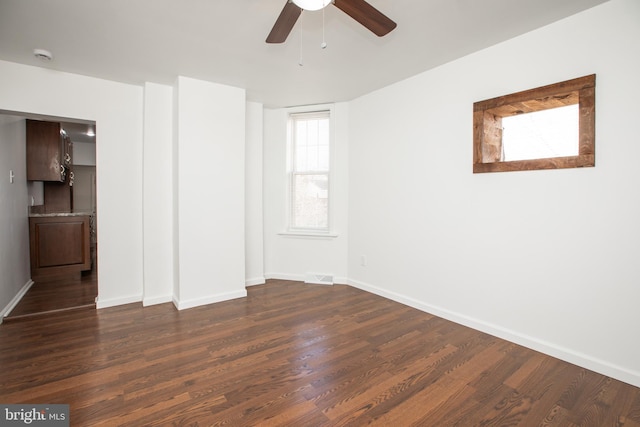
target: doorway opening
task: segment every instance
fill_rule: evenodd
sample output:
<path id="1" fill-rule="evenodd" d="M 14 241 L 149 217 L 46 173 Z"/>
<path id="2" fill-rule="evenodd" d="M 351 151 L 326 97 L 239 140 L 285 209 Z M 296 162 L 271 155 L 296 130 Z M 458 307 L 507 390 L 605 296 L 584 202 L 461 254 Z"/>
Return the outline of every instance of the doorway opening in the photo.
<path id="1" fill-rule="evenodd" d="M 98 294 L 97 268 L 97 235 L 96 150 L 96 122 L 87 120 L 46 116 L 24 113 L 0 111 L 1 115 L 22 121 L 24 128 L 22 141 L 14 141 L 14 144 L 22 144 L 22 149 L 16 151 L 26 166 L 21 177 L 15 177 L 26 182 L 19 182 L 20 193 L 23 187 L 26 195 L 20 194 L 18 204 L 26 199 L 28 205 L 24 207 L 24 218 L 19 218 L 20 224 L 26 224 L 28 232 L 15 234 L 14 241 L 0 242 L 0 245 L 24 247 L 24 238 L 28 239 L 27 267 L 30 280 L 21 290 L 22 295 L 5 314 L 4 322 L 66 310 L 95 308 Z M 60 177 L 38 176 L 38 169 L 43 165 L 47 168 L 60 168 Z M 59 132 L 59 145 L 61 152 L 52 154 L 58 148 L 55 132 Z M 13 162 L 20 163 L 20 158 L 13 158 Z M 23 264 L 22 258 L 16 268 Z M 58 158 L 60 164 L 54 164 Z"/>

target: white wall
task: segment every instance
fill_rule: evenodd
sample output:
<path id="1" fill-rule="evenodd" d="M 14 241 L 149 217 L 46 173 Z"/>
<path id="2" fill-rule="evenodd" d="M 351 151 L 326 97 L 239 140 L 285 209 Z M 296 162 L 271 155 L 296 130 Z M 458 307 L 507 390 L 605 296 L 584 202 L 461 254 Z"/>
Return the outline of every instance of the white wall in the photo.
<path id="1" fill-rule="evenodd" d="M 143 300 L 146 305 L 169 301 L 174 297 L 180 308 L 245 295 L 244 256 L 244 169 L 245 97 L 244 90 L 182 78 L 176 88 L 149 83 L 141 87 L 0 61 L 0 94 L 0 110 L 64 118 L 96 121 L 97 204 L 99 308 Z M 29 280 L 28 276 L 8 289 L 7 298 L 13 298 Z M 181 248 L 175 244 L 173 223 L 180 213 Z M 21 275 L 19 262 L 8 270 L 15 275 Z M 26 219 L 26 188 L 23 204 Z M 174 256 L 181 264 L 173 263 Z"/>
<path id="2" fill-rule="evenodd" d="M 28 222 L 28 196 L 26 174 L 26 148 L 25 139 L 26 135 L 24 118 L 7 115 L 0 115 L 0 323 L 4 317 L 17 302 L 16 296 L 25 291 L 31 285 L 30 276 Z M 10 182 L 10 171 L 13 171 L 14 177 L 13 183 Z"/>
<path id="3" fill-rule="evenodd" d="M 98 201 L 97 224 L 99 246 L 98 255 L 98 279 L 99 293 L 98 306 L 103 307 L 141 300 L 142 296 L 142 91 L 141 87 L 7 62 L 0 60 L 0 110 L 95 121 L 98 131 L 96 148 L 97 168 L 97 197 Z"/>
<path id="4" fill-rule="evenodd" d="M 640 321 L 640 272 L 638 261 L 640 257 L 640 178 L 638 133 L 640 56 L 635 41 L 640 40 L 640 3 L 635 0 L 613 0 L 595 8 L 365 96 L 350 103 L 350 140 L 349 279 L 355 285 L 542 351 L 636 385 L 640 385 L 640 341 L 636 336 Z M 596 168 L 485 174 L 472 174 L 472 106 L 473 102 L 593 73 L 597 74 L 596 109 Z M 360 264 L 362 254 L 369 260 L 365 267 Z"/>
<path id="5" fill-rule="evenodd" d="M 331 159 L 332 179 L 330 191 L 332 192 L 330 210 L 331 231 L 338 237 L 301 237 L 281 234 L 286 231 L 287 181 L 286 165 L 287 153 L 287 109 L 265 109 L 264 122 L 264 211 L 265 277 L 294 280 L 304 280 L 306 273 L 313 273 L 333 275 L 335 283 L 347 283 L 347 244 L 348 240 L 347 225 L 348 195 L 347 187 L 348 177 L 348 143 L 349 109 L 346 103 L 333 104 L 333 151 Z"/>
<path id="6" fill-rule="evenodd" d="M 245 171 L 245 223 L 245 279 L 247 285 L 263 284 L 265 280 L 264 274 L 263 235 L 263 152 L 263 107 L 261 103 L 247 102 L 246 111 Z"/>
<path id="7" fill-rule="evenodd" d="M 178 77 L 174 93 L 176 100 L 176 137 L 174 141 L 177 164 L 177 221 L 179 293 L 174 294 L 176 306 L 181 309 L 238 297 L 246 296 L 245 281 L 245 220 L 244 213 L 245 191 L 245 90 L 183 77 Z"/>
<path id="8" fill-rule="evenodd" d="M 333 274 L 337 282 L 343 281 L 540 350 L 640 386 L 640 345 L 634 337 L 640 318 L 637 302 L 640 298 L 640 270 L 636 267 L 640 248 L 640 193 L 636 190 L 640 169 L 633 163 L 640 155 L 634 124 L 640 113 L 639 92 L 640 59 L 632 42 L 640 39 L 640 4 L 635 0 L 613 0 L 603 5 L 347 103 L 336 103 L 332 219 L 337 238 L 311 239 L 284 236 L 286 196 L 286 110 L 265 110 L 263 128 L 264 277 L 303 279 L 306 272 Z M 96 121 L 97 128 L 99 308 L 141 300 L 152 304 L 166 299 L 172 283 L 175 304 L 181 308 L 244 295 L 244 284 L 260 280 L 260 250 L 244 252 L 245 241 L 257 245 L 260 190 L 256 171 L 245 172 L 245 163 L 255 165 L 260 152 L 258 105 L 245 103 L 245 90 L 179 77 L 174 89 L 148 84 L 140 87 L 0 61 L 0 110 Z M 596 168 L 472 175 L 472 102 L 592 73 L 597 73 Z M 4 300 L 24 285 L 24 256 L 9 271 L 17 273 L 15 283 L 0 287 Z M 164 282 L 153 288 L 151 269 L 170 257 Z M 172 179 L 167 183 L 160 169 L 169 162 Z M 152 215 L 155 206 L 170 207 L 166 213 Z M 158 143 L 164 150 L 155 158 L 152 150 Z M 167 133 L 173 133 L 169 156 Z M 148 250 L 159 239 L 158 251 Z"/>
<path id="9" fill-rule="evenodd" d="M 174 284 L 173 257 L 174 238 L 173 233 L 173 196 L 172 187 L 173 183 L 172 160 L 173 128 L 173 87 L 151 83 L 146 83 L 144 87 L 143 191 L 144 287 L 143 304 L 148 305 L 172 301 Z"/>
<path id="10" fill-rule="evenodd" d="M 95 212 L 97 199 L 96 196 L 95 185 L 96 179 L 96 170 L 95 166 L 74 165 L 73 170 L 74 175 L 73 194 L 73 210 L 76 212 Z"/>
<path id="11" fill-rule="evenodd" d="M 83 142 L 73 141 L 73 165 L 96 166 L 96 144 Z"/>

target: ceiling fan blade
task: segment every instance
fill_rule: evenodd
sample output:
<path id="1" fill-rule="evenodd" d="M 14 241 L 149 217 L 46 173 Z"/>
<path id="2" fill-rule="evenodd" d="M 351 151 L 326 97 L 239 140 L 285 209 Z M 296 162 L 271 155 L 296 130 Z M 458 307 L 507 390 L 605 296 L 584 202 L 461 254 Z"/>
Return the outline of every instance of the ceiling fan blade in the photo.
<path id="1" fill-rule="evenodd" d="M 283 43 L 287 38 L 297 20 L 302 12 L 302 9 L 292 2 L 288 0 L 276 21 L 266 40 L 267 43 Z"/>
<path id="2" fill-rule="evenodd" d="M 375 34 L 380 37 L 385 35 L 394 29 L 398 25 L 364 0 L 334 0 L 334 5 L 350 16 Z"/>

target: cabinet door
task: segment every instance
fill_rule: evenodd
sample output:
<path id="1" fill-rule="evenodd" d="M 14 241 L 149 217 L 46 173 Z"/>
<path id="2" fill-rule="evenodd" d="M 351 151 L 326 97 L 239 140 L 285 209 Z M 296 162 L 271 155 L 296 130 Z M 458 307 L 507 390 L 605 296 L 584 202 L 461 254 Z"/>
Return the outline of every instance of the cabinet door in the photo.
<path id="1" fill-rule="evenodd" d="M 60 124 L 55 122 L 51 122 L 31 120 L 27 119 L 26 124 L 27 171 L 27 180 L 42 181 L 63 181 L 65 177 L 62 172 L 64 163 L 63 155 L 64 155 L 63 139 L 60 133 Z"/>
<path id="2" fill-rule="evenodd" d="M 30 217 L 30 250 L 32 279 L 37 280 L 41 278 L 68 275 L 91 269 L 90 252 L 90 216 L 57 217 Z"/>

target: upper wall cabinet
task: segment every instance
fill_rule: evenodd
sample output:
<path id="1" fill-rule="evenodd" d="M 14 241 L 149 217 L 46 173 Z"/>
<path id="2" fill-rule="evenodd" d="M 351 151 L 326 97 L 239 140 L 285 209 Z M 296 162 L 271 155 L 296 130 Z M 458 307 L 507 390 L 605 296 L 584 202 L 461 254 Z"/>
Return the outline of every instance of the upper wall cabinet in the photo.
<path id="1" fill-rule="evenodd" d="M 62 182 L 65 180 L 67 171 L 72 163 L 71 154 L 71 143 L 68 137 L 62 133 L 60 123 L 54 122 L 41 121 L 26 119 L 26 126 L 27 171 L 27 179 L 35 181 L 55 181 Z"/>

